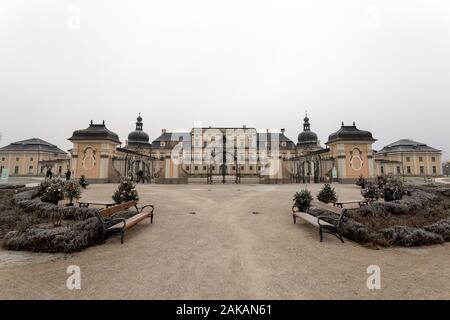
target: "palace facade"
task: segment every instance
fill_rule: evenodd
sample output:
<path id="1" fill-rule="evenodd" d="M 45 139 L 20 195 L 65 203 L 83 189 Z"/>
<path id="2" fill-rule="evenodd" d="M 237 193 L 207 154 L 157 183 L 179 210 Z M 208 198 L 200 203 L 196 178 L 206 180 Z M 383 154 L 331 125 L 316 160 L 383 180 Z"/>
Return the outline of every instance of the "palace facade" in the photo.
<path id="1" fill-rule="evenodd" d="M 369 179 L 388 174 L 407 176 L 442 176 L 442 152 L 425 144 L 406 139 L 400 140 L 386 146 L 377 152 L 371 147 L 376 140 L 369 131 L 359 129 L 354 122 L 350 125 L 342 124 L 337 130 L 329 135 L 325 146 L 321 146 L 316 133 L 311 130 L 310 119 L 306 115 L 303 121 L 303 129 L 298 135 L 296 143 L 287 137 L 284 128 L 278 131 L 268 130 L 259 130 L 249 127 L 197 127 L 185 132 L 169 132 L 163 128 L 158 137 L 150 143 L 150 136 L 144 131 L 143 118 L 139 114 L 134 130 L 130 132 L 126 141 L 122 143 L 117 134 L 108 129 L 104 121 L 97 124 L 92 121 L 87 128 L 75 130 L 69 140 L 73 145 L 68 154 L 54 145 L 39 139 L 32 139 L 16 142 L 0 149 L 0 168 L 8 168 L 10 175 L 43 175 L 47 168 L 53 168 L 54 173 L 63 174 L 69 167 L 74 178 L 79 178 L 83 175 L 93 183 L 117 182 L 123 175 L 135 179 L 137 173 L 141 170 L 147 183 L 231 182 L 272 183 L 311 183 L 327 182 L 354 183 L 359 176 Z"/>
<path id="2" fill-rule="evenodd" d="M 376 141 L 371 132 L 357 128 L 356 124 L 346 125 L 342 123 L 339 129 L 329 135 L 324 147 L 320 145 L 317 134 L 311 130 L 310 120 L 306 115 L 303 122 L 303 130 L 299 133 L 296 143 L 287 137 L 284 128 L 276 132 L 267 129 L 263 131 L 248 127 L 205 127 L 193 128 L 187 132 L 169 132 L 163 128 L 159 136 L 151 142 L 149 136 L 143 129 L 143 120 L 140 114 L 137 120 L 135 130 L 130 133 L 123 147 L 117 135 L 108 129 L 104 123 L 98 124 L 91 123 L 88 128 L 75 131 L 69 140 L 74 144 L 71 153 L 71 167 L 76 178 L 84 175 L 91 180 L 99 182 L 117 181 L 121 176 L 135 177 L 141 169 L 147 182 L 164 183 L 213 182 L 294 183 L 305 183 L 333 181 L 341 183 L 353 183 L 361 175 L 368 179 L 374 179 L 377 175 L 392 174 L 418 176 L 441 175 L 441 151 L 422 144 L 404 140 L 388 145 L 378 152 L 373 150 L 372 145 Z"/>

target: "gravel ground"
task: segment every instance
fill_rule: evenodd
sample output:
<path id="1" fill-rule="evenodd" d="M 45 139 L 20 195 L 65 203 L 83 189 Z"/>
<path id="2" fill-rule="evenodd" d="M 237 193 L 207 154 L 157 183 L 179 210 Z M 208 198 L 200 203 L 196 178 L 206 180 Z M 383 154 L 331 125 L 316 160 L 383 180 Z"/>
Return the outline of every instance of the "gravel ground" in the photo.
<path id="1" fill-rule="evenodd" d="M 290 212 L 293 194 L 300 187 L 295 185 L 189 185 L 138 185 L 142 204 L 154 204 L 156 208 L 154 224 L 144 221 L 126 233 L 124 246 L 118 236 L 111 237 L 105 244 L 71 255 L 51 255 L 0 251 L 0 298 L 5 299 L 103 299 L 108 298 L 131 299 L 322 299 L 362 299 L 432 298 L 450 299 L 450 244 L 419 248 L 368 249 L 349 241 L 343 244 L 336 238 L 328 234 L 320 244 L 317 229 L 301 222 L 294 224 Z M 109 200 L 117 185 L 90 185 L 83 195 L 84 199 Z M 67 275 L 66 270 L 69 265 L 78 265 L 81 269 L 81 290 L 67 290 L 66 285 Z M 365 284 L 368 276 L 366 272 L 368 265 L 378 265 L 381 269 L 381 290 L 369 290 Z M 352 185 L 335 185 L 341 200 L 359 198 L 359 189 Z M 320 185 L 309 185 L 315 195 Z"/>

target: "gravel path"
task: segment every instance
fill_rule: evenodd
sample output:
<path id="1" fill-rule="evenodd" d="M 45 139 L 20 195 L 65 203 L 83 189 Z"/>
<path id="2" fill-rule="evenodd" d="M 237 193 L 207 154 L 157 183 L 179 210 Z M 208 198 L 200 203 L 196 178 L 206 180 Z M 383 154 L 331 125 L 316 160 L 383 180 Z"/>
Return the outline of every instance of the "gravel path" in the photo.
<path id="1" fill-rule="evenodd" d="M 342 245 L 334 236 L 326 236 L 323 243 L 318 242 L 318 230 L 301 222 L 294 225 L 290 211 L 293 194 L 300 187 L 293 185 L 190 185 L 140 185 L 138 189 L 142 203 L 152 203 L 156 206 L 154 225 L 147 222 L 140 223 L 125 235 L 125 245 L 120 245 L 120 237 L 112 237 L 105 244 L 71 255 L 52 255 L 25 253 L 14 253 L 0 252 L 0 295 L 2 299 L 67 298 L 208 299 L 229 299 L 380 298 L 450 298 L 450 244 L 412 249 L 400 248 L 376 250 L 368 249 L 349 241 Z M 116 185 L 92 185 L 82 194 L 85 199 L 109 200 Z M 77 264 L 81 269 L 81 290 L 67 290 L 66 285 L 66 267 Z M 381 290 L 370 290 L 366 288 L 367 267 L 374 264 L 381 267 Z M 338 185 L 337 190 L 341 200 L 358 198 L 360 189 L 349 185 Z M 320 186 L 310 185 L 314 195 Z"/>

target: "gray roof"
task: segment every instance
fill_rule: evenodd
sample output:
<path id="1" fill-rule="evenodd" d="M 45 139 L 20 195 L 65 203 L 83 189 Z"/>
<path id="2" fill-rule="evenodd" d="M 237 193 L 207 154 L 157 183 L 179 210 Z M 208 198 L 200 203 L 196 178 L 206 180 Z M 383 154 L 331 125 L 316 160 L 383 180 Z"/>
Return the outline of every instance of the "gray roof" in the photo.
<path id="1" fill-rule="evenodd" d="M 52 153 L 57 154 L 62 154 L 67 155 L 67 153 L 57 147 L 57 146 L 38 138 L 33 138 L 29 139 L 16 142 L 11 143 L 10 145 L 0 148 L 0 151 L 35 151 Z"/>
<path id="2" fill-rule="evenodd" d="M 428 145 L 408 139 L 401 139 L 384 147 L 379 151 L 376 153 L 381 154 L 395 152 L 441 152 L 441 150 L 436 149 L 428 146 Z"/>
<path id="3" fill-rule="evenodd" d="M 346 126 L 343 122 L 341 128 L 337 131 L 329 135 L 328 141 L 327 144 L 338 141 L 347 140 L 375 141 L 377 140 L 372 137 L 372 133 L 368 131 L 361 130 L 356 127 L 355 123 L 352 124 L 354 125 Z"/>
<path id="4" fill-rule="evenodd" d="M 99 124 L 94 124 L 92 120 L 88 128 L 74 131 L 72 137 L 67 139 L 71 141 L 90 140 L 107 140 L 115 142 L 119 144 L 121 143 L 117 134 L 107 129 L 105 123 Z"/>
<path id="5" fill-rule="evenodd" d="M 152 148 L 160 148 L 160 142 L 168 142 L 173 141 L 178 142 L 182 136 L 183 142 L 187 143 L 191 143 L 191 134 L 187 132 L 177 133 L 165 132 L 152 142 Z M 286 137 L 284 133 L 278 133 L 278 137 L 280 142 L 287 142 L 287 147 L 291 148 L 295 148 L 294 142 L 287 137 Z M 258 142 L 261 141 L 265 141 L 269 140 L 268 135 L 271 133 L 257 133 L 257 138 Z"/>

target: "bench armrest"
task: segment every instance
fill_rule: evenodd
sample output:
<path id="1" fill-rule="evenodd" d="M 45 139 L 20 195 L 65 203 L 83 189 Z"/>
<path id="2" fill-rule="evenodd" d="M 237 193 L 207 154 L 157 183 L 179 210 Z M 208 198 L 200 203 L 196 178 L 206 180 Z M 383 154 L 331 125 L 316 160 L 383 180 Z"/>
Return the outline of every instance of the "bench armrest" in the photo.
<path id="1" fill-rule="evenodd" d="M 126 224 L 126 219 L 122 218 L 116 218 L 112 219 L 108 221 L 104 222 L 104 224 L 111 224 L 109 225 L 113 226 L 117 223 L 123 222 L 123 224 L 122 228 L 125 228 Z"/>
<path id="2" fill-rule="evenodd" d="M 142 207 L 138 207 L 139 214 L 140 213 L 142 213 L 144 209 L 149 208 L 147 207 L 151 208 L 150 214 L 151 212 L 153 215 L 154 210 L 154 206 L 152 205 L 146 205 Z"/>
<path id="3" fill-rule="evenodd" d="M 321 225 L 320 221 L 322 221 L 335 225 L 340 221 L 338 220 L 340 219 L 336 218 L 326 215 L 320 215 L 316 218 L 318 219 L 318 224 Z"/>

